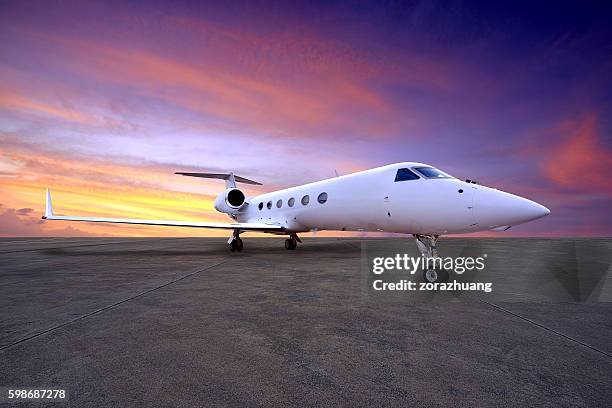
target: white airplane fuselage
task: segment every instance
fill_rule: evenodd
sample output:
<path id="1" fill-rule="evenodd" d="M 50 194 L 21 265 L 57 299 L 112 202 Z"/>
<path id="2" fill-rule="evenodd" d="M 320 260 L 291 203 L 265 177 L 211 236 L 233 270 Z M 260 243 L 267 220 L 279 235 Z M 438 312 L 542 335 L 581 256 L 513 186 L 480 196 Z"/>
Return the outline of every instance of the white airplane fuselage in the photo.
<path id="1" fill-rule="evenodd" d="M 442 235 L 506 228 L 542 217 L 550 213 L 546 207 L 524 198 L 498 190 L 450 177 L 438 178 L 426 178 L 416 168 L 433 168 L 426 164 L 411 162 L 399 163 L 255 196 L 247 199 L 248 204 L 230 214 L 237 222 L 281 225 L 288 232 L 301 232 L 314 230 L 365 231 L 379 231 L 400 233 Z M 408 169 L 420 178 L 400 181 L 395 181 L 399 169 Z M 322 203 L 317 199 L 324 192 L 327 199 Z M 304 196 L 308 196 L 307 204 L 302 203 Z M 288 205 L 293 197 L 293 206 Z"/>

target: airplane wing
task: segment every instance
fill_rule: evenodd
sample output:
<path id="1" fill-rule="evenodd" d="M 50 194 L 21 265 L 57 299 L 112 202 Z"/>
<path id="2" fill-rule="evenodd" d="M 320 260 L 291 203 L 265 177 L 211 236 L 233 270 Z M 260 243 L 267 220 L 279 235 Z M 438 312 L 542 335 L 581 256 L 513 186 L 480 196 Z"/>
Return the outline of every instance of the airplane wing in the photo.
<path id="1" fill-rule="evenodd" d="M 202 228 L 219 229 L 238 229 L 244 231 L 275 232 L 279 232 L 284 231 L 284 227 L 277 224 L 253 223 L 231 223 L 209 222 L 176 221 L 164 220 L 129 219 L 115 218 L 86 217 L 76 216 L 64 216 L 54 215 L 52 205 L 50 192 L 47 188 L 46 197 L 46 205 L 45 214 L 42 218 L 48 220 L 80 221 L 89 222 L 119 223 L 126 224 L 134 224 L 151 225 L 185 227 Z"/>

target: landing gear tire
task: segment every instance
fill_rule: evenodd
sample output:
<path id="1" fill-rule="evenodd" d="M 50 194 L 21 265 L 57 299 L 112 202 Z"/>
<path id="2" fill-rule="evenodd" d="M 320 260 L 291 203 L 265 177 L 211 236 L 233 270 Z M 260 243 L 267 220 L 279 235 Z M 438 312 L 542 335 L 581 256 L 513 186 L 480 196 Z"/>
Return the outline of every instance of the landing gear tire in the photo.
<path id="1" fill-rule="evenodd" d="M 243 242 L 241 238 L 238 238 L 234 241 L 236 246 L 236 251 L 241 252 L 243 249 Z"/>
<path id="2" fill-rule="evenodd" d="M 231 252 L 235 252 L 236 251 L 241 252 L 243 249 L 243 243 L 241 239 L 239 238 L 232 240 L 229 244 L 229 248 Z"/>
<path id="3" fill-rule="evenodd" d="M 425 269 L 423 272 L 423 280 L 427 283 L 443 283 L 448 281 L 449 275 L 448 271 L 444 269 Z"/>
<path id="4" fill-rule="evenodd" d="M 290 238 L 285 240 L 285 249 L 290 250 L 295 250 L 297 247 L 297 240 L 294 239 L 294 238 Z"/>

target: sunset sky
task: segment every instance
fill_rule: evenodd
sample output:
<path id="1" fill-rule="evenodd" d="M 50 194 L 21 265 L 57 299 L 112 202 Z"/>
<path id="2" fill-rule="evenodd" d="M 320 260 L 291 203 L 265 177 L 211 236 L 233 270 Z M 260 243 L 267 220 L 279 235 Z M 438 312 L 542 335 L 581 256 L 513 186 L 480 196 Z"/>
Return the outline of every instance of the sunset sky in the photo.
<path id="1" fill-rule="evenodd" d="M 462 179 L 467 178 L 538 201 L 551 209 L 551 216 L 494 236 L 612 236 L 612 12 L 605 2 L 581 1 L 563 6 L 486 2 L 479 6 L 462 2 L 321 2 L 166 2 L 0 1 L 0 236 L 185 236 L 224 235 L 228 232 L 160 227 L 41 222 L 45 187 L 52 188 L 56 213 L 144 218 L 227 221 L 211 204 L 223 183 L 172 175 L 176 171 L 232 171 L 265 184 L 246 191 L 255 194 L 347 173 L 400 161 L 416 161 L 430 163 Z"/>

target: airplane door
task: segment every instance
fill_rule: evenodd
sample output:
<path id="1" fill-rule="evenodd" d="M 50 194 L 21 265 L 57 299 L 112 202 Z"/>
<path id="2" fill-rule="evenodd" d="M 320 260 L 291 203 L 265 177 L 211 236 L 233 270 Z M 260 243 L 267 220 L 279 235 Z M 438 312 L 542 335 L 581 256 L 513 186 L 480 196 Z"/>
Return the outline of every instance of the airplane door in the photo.
<path id="1" fill-rule="evenodd" d="M 450 189 L 451 194 L 448 199 L 450 203 L 453 197 L 456 199 L 459 205 L 456 208 L 449 219 L 444 221 L 447 225 L 453 225 L 453 229 L 459 229 L 472 230 L 478 226 L 474 212 L 474 198 L 477 190 L 477 186 L 472 184 L 468 184 L 457 190 L 454 187 Z"/>
<path id="2" fill-rule="evenodd" d="M 466 206 L 469 212 L 471 223 L 469 227 L 473 229 L 477 229 L 478 223 L 475 214 L 475 208 L 474 210 L 476 196 L 478 188 L 477 185 L 470 185 L 469 192 L 466 196 Z"/>

